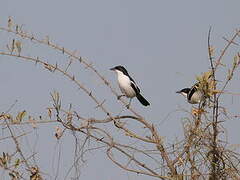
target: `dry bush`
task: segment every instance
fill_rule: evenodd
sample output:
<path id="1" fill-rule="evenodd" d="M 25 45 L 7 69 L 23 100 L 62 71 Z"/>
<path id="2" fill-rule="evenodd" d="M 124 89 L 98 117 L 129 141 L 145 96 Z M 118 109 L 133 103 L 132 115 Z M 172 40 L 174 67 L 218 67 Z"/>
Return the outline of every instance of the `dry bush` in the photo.
<path id="1" fill-rule="evenodd" d="M 33 128 L 42 123 L 54 123 L 58 124 L 55 135 L 57 139 L 61 139 L 65 132 L 72 132 L 76 139 L 76 150 L 73 166 L 69 171 L 75 170 L 75 178 L 79 178 L 80 174 L 80 162 L 84 162 L 84 156 L 87 151 L 93 151 L 101 148 L 104 150 L 109 160 L 119 167 L 130 172 L 155 177 L 161 179 L 217 179 L 239 179 L 239 154 L 229 148 L 229 142 L 225 141 L 225 129 L 222 124 L 225 118 L 233 118 L 227 116 L 226 111 L 227 107 L 220 106 L 221 97 L 225 95 L 225 90 L 232 79 L 235 71 L 240 63 L 240 54 L 237 52 L 233 59 L 231 67 L 226 74 L 226 80 L 218 81 L 217 77 L 219 69 L 222 69 L 222 59 L 231 46 L 237 45 L 235 41 L 239 38 L 240 31 L 235 32 L 230 40 L 226 39 L 226 45 L 217 58 L 213 58 L 214 49 L 210 42 L 211 29 L 208 35 L 208 47 L 210 70 L 197 78 L 200 90 L 204 93 L 206 97 L 205 102 L 200 103 L 199 107 L 188 111 L 188 117 L 184 122 L 183 130 L 184 138 L 177 142 L 165 142 L 155 125 L 151 123 L 131 107 L 125 111 L 126 115 L 120 115 L 106 105 L 106 100 L 101 98 L 101 94 L 97 91 L 87 87 L 81 80 L 81 75 L 84 71 L 88 71 L 94 74 L 103 85 L 111 92 L 116 103 L 120 103 L 126 108 L 127 103 L 123 99 L 117 100 L 118 94 L 109 81 L 87 59 L 77 55 L 76 51 L 71 51 L 64 47 L 56 44 L 47 37 L 42 39 L 38 38 L 24 30 L 20 25 L 14 24 L 13 20 L 9 18 L 8 23 L 8 27 L 0 27 L 0 30 L 4 32 L 9 36 L 10 42 L 6 42 L 8 48 L 0 50 L 0 55 L 13 57 L 24 62 L 31 62 L 53 73 L 60 74 L 70 81 L 79 88 L 79 93 L 90 99 L 95 105 L 95 111 L 99 111 L 101 115 L 91 118 L 82 116 L 80 111 L 73 108 L 76 106 L 70 105 L 67 109 L 63 98 L 59 92 L 55 91 L 51 93 L 52 104 L 47 111 L 47 116 L 42 119 L 30 117 L 23 119 L 27 113 L 23 111 L 19 112 L 16 116 L 12 115 L 11 108 L 0 115 L 1 121 L 1 126 L 7 128 L 10 134 L 7 138 L 11 138 L 14 142 L 15 148 L 13 152 L 5 152 L 0 159 L 0 166 L 3 171 L 7 171 L 12 179 L 45 179 L 44 174 L 38 166 L 30 161 L 36 155 L 32 154 L 27 156 L 18 140 L 28 133 L 17 134 L 15 126 L 22 126 L 31 124 Z M 41 45 L 53 50 L 57 54 L 66 58 L 65 62 L 59 62 L 55 63 L 46 58 L 41 58 L 41 55 L 28 55 L 28 53 L 22 53 L 26 42 L 33 46 L 37 45 Z M 75 66 L 82 67 L 81 71 L 76 72 L 71 68 Z M 89 148 L 89 141 L 91 144 Z"/>

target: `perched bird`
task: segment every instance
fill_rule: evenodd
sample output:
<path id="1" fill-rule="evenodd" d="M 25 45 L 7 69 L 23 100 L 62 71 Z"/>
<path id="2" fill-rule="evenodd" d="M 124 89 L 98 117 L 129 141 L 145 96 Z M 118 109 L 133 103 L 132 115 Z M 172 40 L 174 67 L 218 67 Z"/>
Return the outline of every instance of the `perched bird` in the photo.
<path id="1" fill-rule="evenodd" d="M 191 104 L 199 104 L 199 103 L 204 101 L 204 96 L 203 91 L 202 93 L 199 89 L 199 83 L 194 84 L 191 88 L 185 88 L 181 90 L 176 92 L 176 93 L 180 93 L 181 94 L 185 97 L 186 97 L 188 102 Z"/>
<path id="2" fill-rule="evenodd" d="M 123 95 L 118 96 L 118 99 L 122 97 L 122 96 L 126 96 L 126 97 L 130 98 L 129 104 L 126 106 L 129 108 L 132 98 L 136 96 L 139 101 L 140 101 L 142 105 L 147 106 L 151 104 L 140 94 L 140 90 L 133 79 L 131 78 L 126 69 L 122 66 L 116 66 L 116 67 L 109 69 L 116 72 L 117 74 L 118 82 L 120 89 L 123 94 Z"/>

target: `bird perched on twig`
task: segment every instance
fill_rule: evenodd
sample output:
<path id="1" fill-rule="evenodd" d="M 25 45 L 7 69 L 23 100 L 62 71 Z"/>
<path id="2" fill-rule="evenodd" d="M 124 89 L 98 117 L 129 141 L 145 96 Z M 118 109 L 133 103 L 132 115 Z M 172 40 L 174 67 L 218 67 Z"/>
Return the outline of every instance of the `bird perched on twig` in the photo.
<path id="1" fill-rule="evenodd" d="M 176 92 L 177 93 L 181 94 L 185 97 L 186 97 L 188 102 L 191 104 L 199 104 L 199 103 L 204 101 L 204 93 L 200 90 L 199 89 L 199 83 L 194 84 L 191 88 L 185 88 L 181 90 Z"/>
<path id="2" fill-rule="evenodd" d="M 216 90 L 217 81 L 213 78 L 213 73 L 212 71 L 208 71 L 201 74 L 201 75 L 196 77 L 196 78 L 198 82 L 194 84 L 191 88 L 185 88 L 179 91 L 176 92 L 179 93 L 186 97 L 188 102 L 192 104 L 197 104 L 201 103 L 201 105 L 203 108 L 206 104 L 206 100 L 208 100 L 208 102 L 212 102 L 211 97 L 212 96 L 217 93 L 221 93 L 221 91 Z"/>
<path id="3" fill-rule="evenodd" d="M 120 89 L 123 94 L 123 95 L 118 96 L 118 100 L 119 99 L 123 96 L 130 98 L 129 105 L 128 103 L 127 108 L 129 108 L 131 103 L 132 98 L 133 98 L 136 96 L 139 101 L 140 101 L 142 105 L 147 106 L 151 104 L 140 94 L 140 90 L 133 79 L 131 78 L 126 69 L 122 66 L 116 66 L 116 67 L 109 69 L 116 72 L 117 74 L 118 82 Z"/>

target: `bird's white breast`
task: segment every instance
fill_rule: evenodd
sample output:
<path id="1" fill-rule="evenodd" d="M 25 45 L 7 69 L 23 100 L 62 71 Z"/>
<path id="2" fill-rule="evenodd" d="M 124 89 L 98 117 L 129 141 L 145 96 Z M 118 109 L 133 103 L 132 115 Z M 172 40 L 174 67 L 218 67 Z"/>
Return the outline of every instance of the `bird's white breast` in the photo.
<path id="1" fill-rule="evenodd" d="M 131 82 L 128 76 L 124 75 L 122 72 L 118 71 L 117 70 L 118 82 L 119 86 L 122 93 L 126 95 L 126 96 L 131 98 L 135 96 L 136 96 L 136 94 L 134 90 L 131 86 Z"/>
<path id="2" fill-rule="evenodd" d="M 195 91 L 191 98 L 189 102 L 189 103 L 193 104 L 197 104 L 201 102 L 202 99 L 203 101 L 203 95 L 200 91 L 196 91 L 196 93 Z"/>

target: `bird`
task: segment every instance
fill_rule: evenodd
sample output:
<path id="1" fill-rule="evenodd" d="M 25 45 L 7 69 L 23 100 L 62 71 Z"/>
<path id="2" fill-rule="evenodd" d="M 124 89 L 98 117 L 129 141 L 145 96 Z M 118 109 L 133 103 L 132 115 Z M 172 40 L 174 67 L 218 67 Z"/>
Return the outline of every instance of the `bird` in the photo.
<path id="1" fill-rule="evenodd" d="M 123 94 L 123 95 L 118 96 L 118 100 L 119 99 L 123 96 L 130 98 L 129 105 L 128 103 L 127 108 L 129 108 L 132 100 L 132 98 L 137 97 L 137 98 L 140 102 L 142 105 L 147 106 L 151 104 L 140 94 L 140 90 L 138 86 L 137 86 L 135 82 L 128 73 L 128 72 L 123 66 L 119 65 L 112 68 L 109 70 L 115 71 L 117 75 L 118 83 L 120 89 Z"/>
<path id="2" fill-rule="evenodd" d="M 181 89 L 182 90 L 175 92 L 181 94 L 185 97 L 186 97 L 188 102 L 191 104 L 198 104 L 204 101 L 205 97 L 204 98 L 204 94 L 203 92 L 199 90 L 199 83 L 195 83 L 191 88 L 187 88 Z"/>

